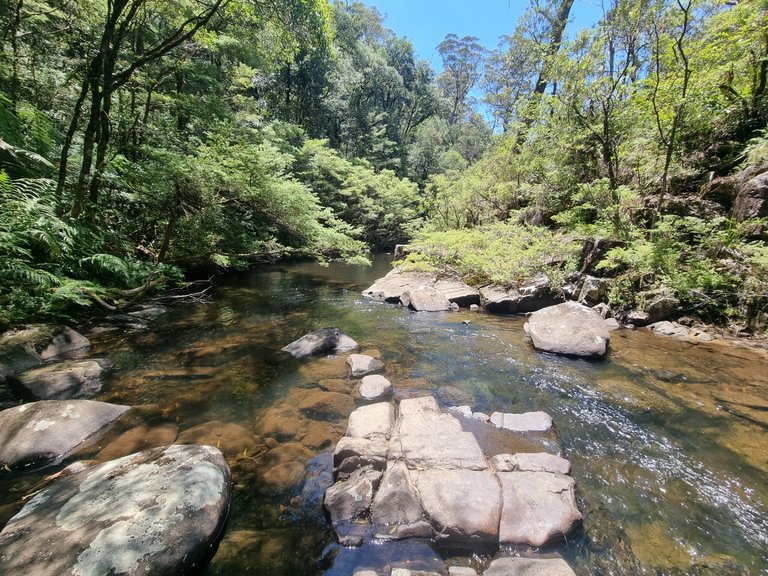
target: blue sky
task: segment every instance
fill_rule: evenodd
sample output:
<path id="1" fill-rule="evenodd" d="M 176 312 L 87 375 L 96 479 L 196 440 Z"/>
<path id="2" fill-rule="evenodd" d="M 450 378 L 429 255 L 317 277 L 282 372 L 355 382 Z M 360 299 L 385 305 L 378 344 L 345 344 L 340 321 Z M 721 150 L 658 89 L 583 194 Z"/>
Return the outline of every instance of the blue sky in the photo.
<path id="1" fill-rule="evenodd" d="M 449 32 L 460 36 L 476 36 L 486 49 L 497 48 L 499 36 L 513 33 L 517 20 L 526 8 L 527 0 L 363 0 L 365 4 L 376 7 L 385 17 L 385 25 L 399 36 L 405 36 L 413 42 L 417 55 L 429 62 L 435 70 L 441 69 L 441 61 L 436 47 Z M 601 15 L 600 0 L 575 0 L 567 31 L 571 35 L 578 29 L 591 26 Z"/>

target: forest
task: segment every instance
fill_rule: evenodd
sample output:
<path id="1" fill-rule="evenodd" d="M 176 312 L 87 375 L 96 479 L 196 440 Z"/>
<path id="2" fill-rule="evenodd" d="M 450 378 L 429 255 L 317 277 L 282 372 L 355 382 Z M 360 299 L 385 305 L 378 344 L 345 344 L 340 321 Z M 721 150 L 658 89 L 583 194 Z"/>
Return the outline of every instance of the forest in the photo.
<path id="1" fill-rule="evenodd" d="M 0 5 L 0 329 L 35 320 L 67 319 L 101 310 L 116 310 L 187 279 L 291 257 L 364 263 L 367 254 L 410 242 L 406 268 L 444 270 L 475 284 L 494 282 L 512 286 L 543 272 L 560 288 L 576 270 L 585 238 L 607 247 L 596 272 L 608 280 L 605 300 L 616 309 L 630 309 L 650 293 L 670 293 L 680 304 L 680 312 L 714 323 L 731 323 L 750 333 L 764 328 L 768 303 L 768 161 L 768 12 L 758 0 L 606 0 L 600 22 L 569 37 L 565 32 L 574 0 L 529 0 L 523 17 L 492 50 L 480 45 L 476 37 L 447 34 L 437 48 L 442 65 L 438 72 L 416 55 L 411 41 L 386 28 L 380 11 L 355 0 L 1 0 Z"/>

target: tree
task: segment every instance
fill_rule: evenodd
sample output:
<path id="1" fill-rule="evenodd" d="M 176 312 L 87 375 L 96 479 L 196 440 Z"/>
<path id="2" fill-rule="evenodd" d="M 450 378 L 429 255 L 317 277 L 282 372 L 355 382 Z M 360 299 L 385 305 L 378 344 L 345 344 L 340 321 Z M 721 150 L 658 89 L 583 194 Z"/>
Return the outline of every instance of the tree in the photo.
<path id="1" fill-rule="evenodd" d="M 474 36 L 467 36 L 460 38 L 455 34 L 448 34 L 437 47 L 443 62 L 443 71 L 438 77 L 437 82 L 448 102 L 448 110 L 447 119 L 450 124 L 456 124 L 461 118 L 466 109 L 469 94 L 482 78 L 482 68 L 485 56 L 485 50 Z"/>

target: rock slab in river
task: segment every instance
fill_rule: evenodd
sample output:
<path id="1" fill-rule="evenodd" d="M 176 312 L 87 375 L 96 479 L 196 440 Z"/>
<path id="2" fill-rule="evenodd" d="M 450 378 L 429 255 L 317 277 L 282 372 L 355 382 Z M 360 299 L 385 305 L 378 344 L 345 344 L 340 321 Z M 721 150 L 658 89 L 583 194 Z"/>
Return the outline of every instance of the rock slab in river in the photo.
<path id="1" fill-rule="evenodd" d="M 44 361 L 61 356 L 67 356 L 85 354 L 90 347 L 90 342 L 78 332 L 66 326 L 48 325 L 33 325 L 22 329 L 9 332 L 0 335 L 0 382 L 4 379 L 6 375 L 20 372 L 40 364 Z"/>
<path id="2" fill-rule="evenodd" d="M 23 396 L 38 400 L 65 400 L 99 392 L 102 387 L 102 376 L 112 367 L 110 362 L 104 359 L 88 359 L 86 360 L 69 360 L 34 368 L 18 374 L 8 376 L 8 380 Z"/>
<path id="3" fill-rule="evenodd" d="M 135 576 L 150 574 L 179 575 L 187 573 L 209 550 L 222 530 L 228 510 L 231 493 L 229 469 L 220 451 L 209 446 L 166 446 L 145 451 L 112 461 L 59 480 L 35 496 L 0 532 L 0 573 L 34 576 L 78 576 L 112 574 Z"/>
<path id="4" fill-rule="evenodd" d="M 535 558 L 513 557 L 495 559 L 483 574 L 483 576 L 576 576 L 574 572 L 562 558 Z"/>
<path id="5" fill-rule="evenodd" d="M 35 402 L 7 409 L 0 412 L 0 467 L 7 466 L 13 468 L 38 467 L 57 463 L 74 451 L 87 440 L 94 437 L 130 409 L 130 407 L 88 400 L 74 400 L 64 401 L 53 400 Z"/>
<path id="6" fill-rule="evenodd" d="M 598 312 L 575 302 L 568 302 L 554 306 L 548 307 L 533 313 L 525 325 L 525 331 L 531 337 L 534 347 L 539 350 L 560 354 L 585 357 L 601 357 L 606 354 L 610 335 L 604 321 Z"/>
<path id="7" fill-rule="evenodd" d="M 393 389 L 392 383 L 386 378 L 380 375 L 368 375 L 363 377 L 359 387 L 359 394 L 362 399 L 368 401 L 377 400 L 387 396 L 392 393 Z"/>
<path id="8" fill-rule="evenodd" d="M 347 359 L 347 364 L 350 370 L 351 376 L 355 378 L 364 376 L 384 369 L 384 363 L 377 359 L 364 354 L 351 354 Z"/>
<path id="9" fill-rule="evenodd" d="M 359 344 L 338 328 L 324 328 L 310 333 L 289 344 L 282 348 L 281 350 L 289 353 L 296 358 L 304 358 L 317 355 L 329 354 L 357 349 Z"/>
<path id="10" fill-rule="evenodd" d="M 415 311 L 430 312 L 446 311 L 451 309 L 451 304 L 445 296 L 433 287 L 424 286 L 416 289 L 409 290 L 403 293 L 400 298 L 400 302 L 403 306 L 408 307 Z"/>
<path id="11" fill-rule="evenodd" d="M 536 311 L 562 302 L 563 299 L 552 291 L 549 279 L 545 277 L 540 277 L 523 286 L 516 289 L 510 289 L 497 285 L 484 286 L 479 289 L 480 302 L 487 311 L 494 313 L 522 314 Z"/>

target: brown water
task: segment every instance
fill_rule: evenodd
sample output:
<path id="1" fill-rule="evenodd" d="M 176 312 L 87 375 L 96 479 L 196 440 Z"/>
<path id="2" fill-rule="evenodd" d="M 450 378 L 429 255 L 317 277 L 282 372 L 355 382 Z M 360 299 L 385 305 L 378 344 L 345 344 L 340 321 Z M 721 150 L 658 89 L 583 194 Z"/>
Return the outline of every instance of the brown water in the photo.
<path id="1" fill-rule="evenodd" d="M 768 357 L 762 352 L 711 344 L 689 345 L 642 332 L 614 332 L 610 357 L 600 364 L 535 353 L 523 336 L 523 319 L 472 313 L 415 313 L 361 298 L 360 291 L 389 270 L 387 259 L 378 258 L 372 268 L 302 264 L 269 267 L 227 278 L 218 288 L 211 303 L 178 306 L 158 320 L 150 332 L 93 336 L 94 355 L 107 355 L 118 368 L 98 399 L 142 407 L 83 455 L 102 461 L 154 444 L 177 441 L 210 443 L 223 449 L 232 469 L 235 491 L 227 533 L 203 575 L 346 575 L 359 566 L 382 569 L 396 561 L 417 560 L 413 566 L 427 568 L 446 562 L 483 568 L 496 551 L 448 551 L 435 549 L 430 542 L 372 543 L 357 549 L 338 547 L 322 511 L 322 491 L 331 483 L 332 447 L 344 432 L 351 400 L 308 411 L 321 389 L 351 394 L 355 383 L 346 379 L 344 358 L 287 359 L 278 349 L 299 336 L 320 327 L 337 326 L 353 336 L 365 351 L 381 357 L 399 397 L 434 394 L 443 406 L 467 403 L 482 412 L 544 410 L 553 415 L 573 470 L 585 519 L 584 530 L 559 549 L 579 575 L 767 575 L 768 566 Z M 43 474 L 10 477 L 0 485 L 0 525 L 19 507 L 19 497 L 37 488 Z"/>

